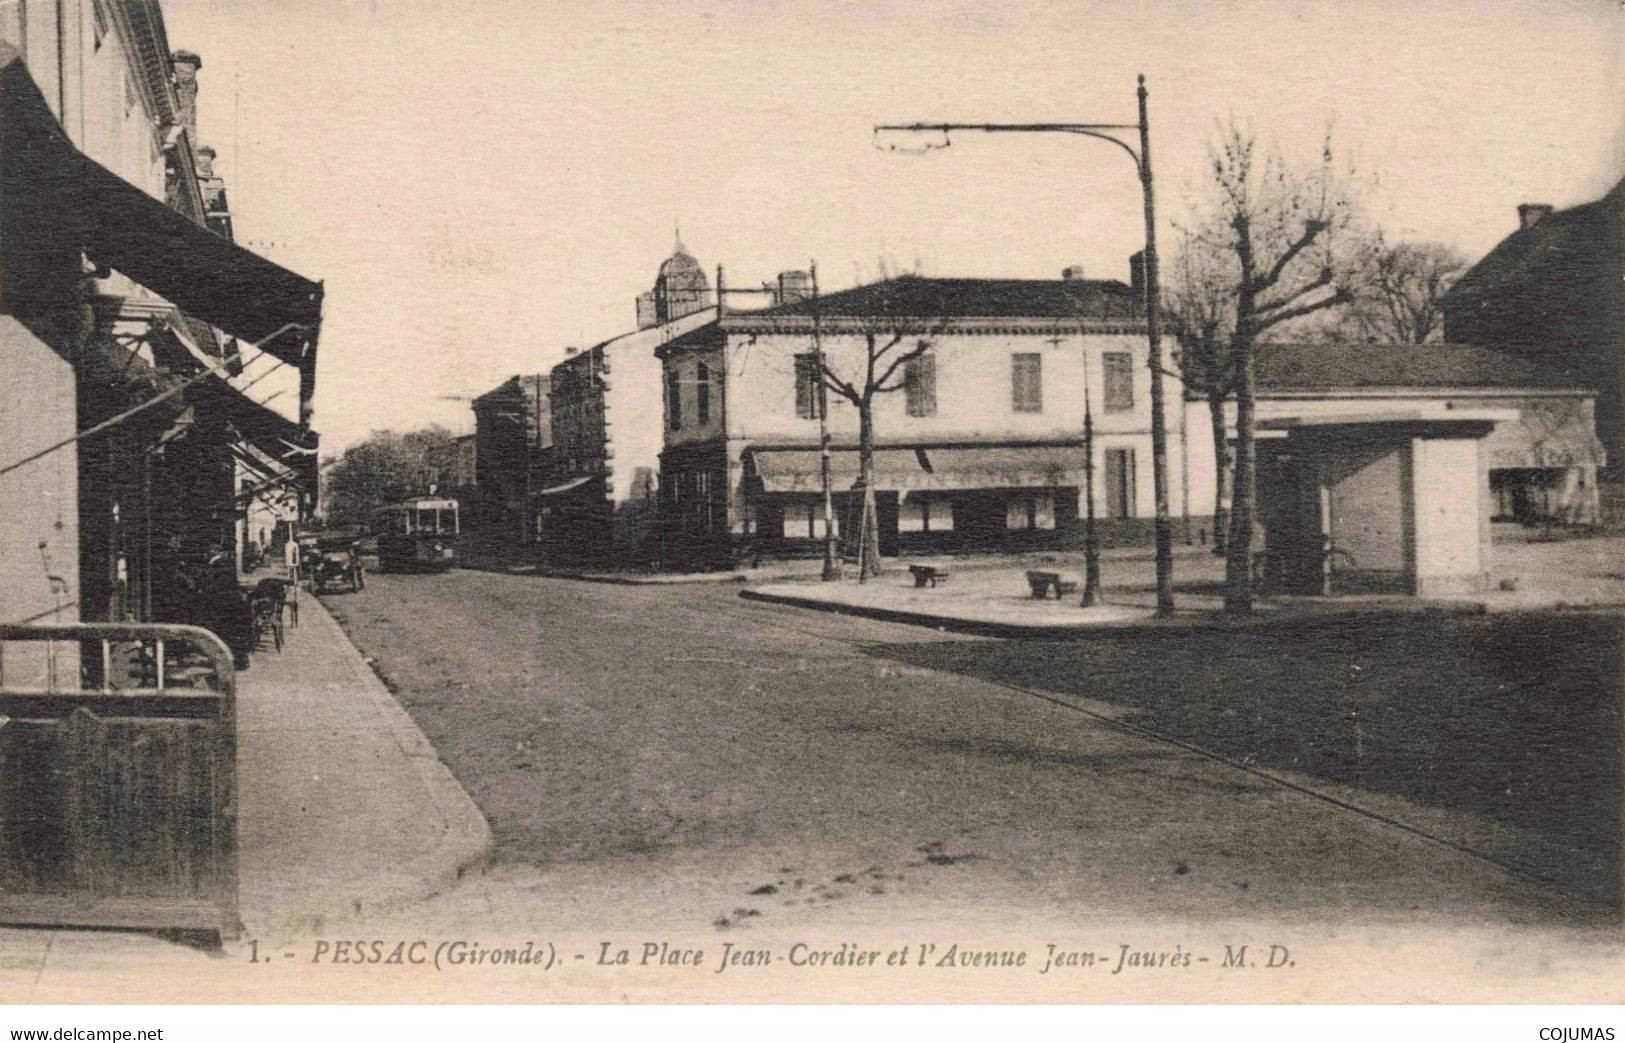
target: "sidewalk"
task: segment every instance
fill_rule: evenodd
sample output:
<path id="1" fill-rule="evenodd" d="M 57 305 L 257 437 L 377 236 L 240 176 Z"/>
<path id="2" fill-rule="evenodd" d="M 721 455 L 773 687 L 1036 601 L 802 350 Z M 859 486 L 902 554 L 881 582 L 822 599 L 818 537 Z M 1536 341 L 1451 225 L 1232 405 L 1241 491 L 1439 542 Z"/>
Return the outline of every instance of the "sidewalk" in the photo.
<path id="1" fill-rule="evenodd" d="M 289 628 L 283 653 L 261 652 L 239 682 L 239 734 L 241 901 L 246 936 L 317 930 L 332 921 L 436 893 L 485 860 L 492 842 L 488 824 L 405 711 L 386 689 L 331 616 L 313 596 L 300 593 L 301 625 Z"/>
<path id="2" fill-rule="evenodd" d="M 1175 616 L 1155 619 L 1154 569 L 1149 550 L 1101 556 L 1105 605 L 1080 608 L 1077 593 L 1062 600 L 1031 598 L 1024 574 L 1031 568 L 1083 575 L 1082 554 L 1070 551 L 993 559 L 912 558 L 887 561 L 885 574 L 860 586 L 850 571 L 843 581 L 826 584 L 807 579 L 754 585 L 739 593 L 742 598 L 998 637 L 1054 638 L 1076 636 L 1105 628 L 1141 627 L 1236 627 L 1382 612 L 1484 613 L 1625 606 L 1625 537 L 1601 537 L 1553 544 L 1497 542 L 1489 591 L 1460 597 L 1424 599 L 1400 595 L 1286 596 L 1257 599 L 1255 615 L 1237 619 L 1222 614 L 1224 563 L 1202 548 L 1175 549 Z M 939 588 L 915 588 L 907 564 L 941 565 L 952 574 Z"/>
<path id="3" fill-rule="evenodd" d="M 284 650 L 256 652 L 250 669 L 238 675 L 239 870 L 243 940 L 265 945 L 327 929 L 347 919 L 437 893 L 485 861 L 491 847 L 491 832 L 481 813 L 320 602 L 300 592 L 301 625 L 287 628 Z M 0 928 L 0 985 L 50 989 L 52 979 L 73 981 L 96 969 L 127 976 L 144 961 L 206 958 L 152 935 L 134 932 Z"/>

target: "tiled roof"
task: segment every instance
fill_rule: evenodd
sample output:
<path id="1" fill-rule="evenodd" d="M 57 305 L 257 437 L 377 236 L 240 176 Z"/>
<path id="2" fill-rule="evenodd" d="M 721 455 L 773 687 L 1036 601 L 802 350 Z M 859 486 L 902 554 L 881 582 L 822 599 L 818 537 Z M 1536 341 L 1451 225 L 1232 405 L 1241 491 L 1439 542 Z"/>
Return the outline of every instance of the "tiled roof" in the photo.
<path id="1" fill-rule="evenodd" d="M 1447 309 L 1514 290 L 1523 283 L 1536 279 L 1556 280 L 1573 279 L 1606 266 L 1617 280 L 1620 261 L 1622 212 L 1625 207 L 1625 181 L 1620 182 L 1602 199 L 1548 214 L 1531 227 L 1513 232 L 1461 277 L 1442 299 Z"/>
<path id="2" fill-rule="evenodd" d="M 972 278 L 934 278 L 909 275 L 825 295 L 817 302 L 820 314 L 828 316 L 873 317 L 1116 319 L 1132 321 L 1143 316 L 1143 305 L 1130 286 L 1115 280 L 1040 280 Z M 762 315 L 811 315 L 813 305 L 809 299 L 757 312 Z"/>
<path id="3" fill-rule="evenodd" d="M 1512 388 L 1571 389 L 1580 386 L 1565 372 L 1509 354 L 1471 345 L 1439 343 L 1399 344 L 1290 342 L 1261 344 L 1256 348 L 1255 373 L 1260 391 L 1319 390 L 1365 388 Z"/>

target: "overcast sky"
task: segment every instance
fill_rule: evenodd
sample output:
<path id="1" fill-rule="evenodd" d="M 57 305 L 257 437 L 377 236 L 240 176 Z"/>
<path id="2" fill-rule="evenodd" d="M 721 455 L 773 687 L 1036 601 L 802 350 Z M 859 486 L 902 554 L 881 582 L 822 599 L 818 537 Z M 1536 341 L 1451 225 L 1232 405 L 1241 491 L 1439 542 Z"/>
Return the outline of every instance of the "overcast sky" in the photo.
<path id="1" fill-rule="evenodd" d="M 327 286 L 315 422 L 331 452 L 377 428 L 473 427 L 466 403 L 440 397 L 479 394 L 514 372 L 546 370 L 572 345 L 586 345 L 634 328 L 634 296 L 648 288 L 680 222 L 684 243 L 709 271 L 724 264 L 729 284 L 755 284 L 816 258 L 825 291 L 872 279 L 882 263 L 927 274 L 1048 278 L 1077 263 L 1092 276 L 1122 278 L 1144 235 L 1138 189 L 1129 159 L 1110 145 L 1070 137 L 956 136 L 950 149 L 917 156 L 874 149 L 870 125 L 890 120 L 1133 122 L 1135 73 L 1147 74 L 1163 235 L 1201 184 L 1205 142 L 1231 113 L 1292 150 L 1312 150 L 1327 119 L 1382 180 L 1375 215 L 1393 235 L 1450 242 L 1476 259 L 1513 228 L 1518 202 L 1575 203 L 1600 195 L 1622 175 L 1621 13 L 1616 0 L 1261 3 L 964 2 L 690 3 L 542 0 L 164 0 L 172 46 L 201 53 L 200 139 L 218 148 L 240 240 Z"/>

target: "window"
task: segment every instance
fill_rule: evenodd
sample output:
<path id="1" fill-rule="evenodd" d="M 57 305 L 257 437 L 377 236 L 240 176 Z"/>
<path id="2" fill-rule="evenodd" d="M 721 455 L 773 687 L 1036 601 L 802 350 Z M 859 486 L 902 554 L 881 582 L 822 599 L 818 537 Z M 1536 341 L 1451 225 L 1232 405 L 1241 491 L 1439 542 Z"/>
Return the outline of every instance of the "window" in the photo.
<path id="1" fill-rule="evenodd" d="M 673 431 L 681 429 L 681 380 L 680 375 L 676 368 L 672 367 L 667 374 L 667 403 L 669 427 Z"/>
<path id="2" fill-rule="evenodd" d="M 898 527 L 900 532 L 953 532 L 953 509 L 951 500 L 913 495 L 904 498 L 900 504 Z"/>
<path id="3" fill-rule="evenodd" d="M 706 363 L 699 362 L 696 369 L 696 422 L 701 425 L 708 424 L 710 411 L 710 371 Z"/>
<path id="4" fill-rule="evenodd" d="M 1131 518 L 1135 516 L 1136 489 L 1135 484 L 1135 457 L 1133 448 L 1107 449 L 1105 456 L 1105 485 L 1107 517 L 1112 518 Z"/>
<path id="5" fill-rule="evenodd" d="M 1008 530 L 1053 530 L 1055 526 L 1053 499 L 1050 495 L 1017 495 L 1008 502 L 1006 524 Z"/>
<path id="6" fill-rule="evenodd" d="M 935 356 L 929 352 L 906 361 L 904 371 L 904 386 L 907 403 L 907 415 L 915 417 L 935 416 L 936 412 L 936 375 Z"/>
<path id="7" fill-rule="evenodd" d="M 814 352 L 795 355 L 795 391 L 797 416 L 803 418 L 816 418 L 818 414 L 818 357 Z"/>
<path id="8" fill-rule="evenodd" d="M 1104 380 L 1104 407 L 1107 412 L 1131 411 L 1134 407 L 1132 355 L 1126 352 L 1105 352 L 1103 356 Z"/>
<path id="9" fill-rule="evenodd" d="M 1012 411 L 1023 413 L 1036 413 L 1042 411 L 1042 384 L 1041 355 L 1034 353 L 1017 353 L 1012 355 Z"/>

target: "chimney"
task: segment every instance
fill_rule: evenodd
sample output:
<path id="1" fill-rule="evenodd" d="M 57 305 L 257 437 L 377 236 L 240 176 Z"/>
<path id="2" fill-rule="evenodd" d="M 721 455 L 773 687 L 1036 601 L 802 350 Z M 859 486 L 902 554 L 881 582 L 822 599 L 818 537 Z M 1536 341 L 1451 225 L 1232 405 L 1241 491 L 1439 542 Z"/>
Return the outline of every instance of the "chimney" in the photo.
<path id="1" fill-rule="evenodd" d="M 1085 279 L 1085 268 L 1081 265 L 1073 265 L 1063 269 L 1061 275 L 1063 281 L 1075 281 Z"/>
<path id="2" fill-rule="evenodd" d="M 1526 203 L 1518 205 L 1517 209 L 1519 221 L 1519 229 L 1525 231 L 1533 227 L 1540 221 L 1551 214 L 1554 208 L 1549 204 Z"/>
<path id="3" fill-rule="evenodd" d="M 1143 301 L 1146 291 L 1144 267 L 1144 250 L 1132 254 L 1129 260 L 1130 266 L 1130 281 L 1131 289 L 1135 297 Z"/>
<path id="4" fill-rule="evenodd" d="M 812 292 L 811 276 L 809 272 L 800 270 L 783 271 L 778 277 L 775 303 L 779 305 L 793 304 L 810 299 Z"/>
<path id="5" fill-rule="evenodd" d="M 189 51 L 175 51 L 172 56 L 172 66 L 173 82 L 177 96 L 180 121 L 187 131 L 190 141 L 195 144 L 197 137 L 197 113 L 196 104 L 198 85 L 196 77 L 202 63 L 199 55 Z"/>
<path id="6" fill-rule="evenodd" d="M 637 329 L 642 330 L 654 327 L 659 324 L 654 293 L 646 292 L 636 298 Z"/>

